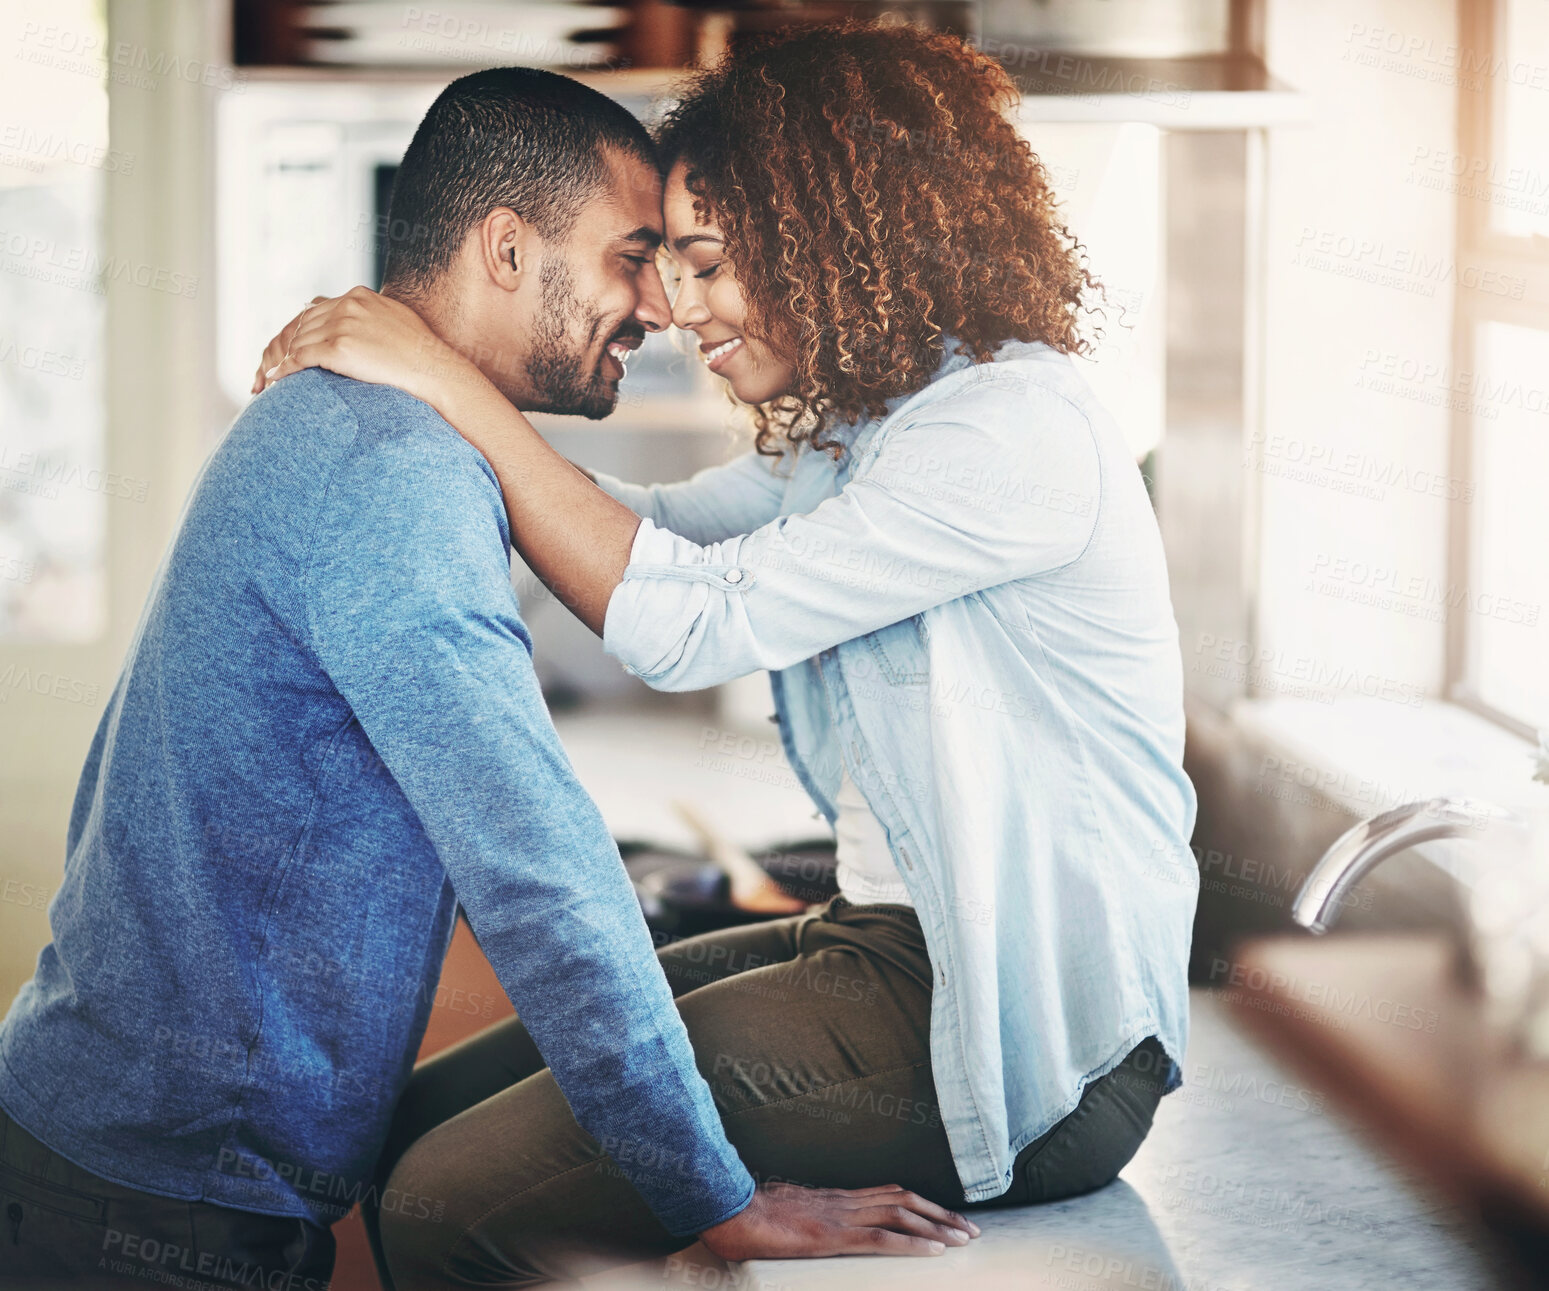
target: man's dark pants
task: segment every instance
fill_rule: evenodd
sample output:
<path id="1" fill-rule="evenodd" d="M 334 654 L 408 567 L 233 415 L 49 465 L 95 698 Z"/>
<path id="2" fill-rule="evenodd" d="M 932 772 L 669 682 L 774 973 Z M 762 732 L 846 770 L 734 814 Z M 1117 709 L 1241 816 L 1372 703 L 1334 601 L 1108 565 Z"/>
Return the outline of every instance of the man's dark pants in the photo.
<path id="1" fill-rule="evenodd" d="M 329 1229 L 304 1220 L 259 1214 L 206 1203 L 180 1201 L 135 1190 L 103 1179 L 67 1161 L 21 1127 L 0 1109 L 0 1289 L 20 1291 L 42 1288 L 116 1289 L 134 1287 L 231 1288 L 276 1287 L 291 1291 L 326 1291 L 333 1270 L 335 1242 Z"/>

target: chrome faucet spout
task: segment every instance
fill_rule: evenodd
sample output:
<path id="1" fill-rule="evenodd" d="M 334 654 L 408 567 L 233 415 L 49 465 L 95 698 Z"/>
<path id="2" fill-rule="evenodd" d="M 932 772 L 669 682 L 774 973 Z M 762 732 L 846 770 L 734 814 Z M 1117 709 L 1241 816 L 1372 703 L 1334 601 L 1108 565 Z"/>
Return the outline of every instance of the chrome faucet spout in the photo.
<path id="1" fill-rule="evenodd" d="M 1424 841 L 1461 836 L 1484 827 L 1490 820 L 1511 815 L 1490 804 L 1471 799 L 1438 797 L 1405 804 L 1354 825 L 1328 848 L 1303 884 L 1292 906 L 1294 922 L 1319 935 L 1328 931 L 1336 921 L 1348 891 L 1385 858 Z"/>

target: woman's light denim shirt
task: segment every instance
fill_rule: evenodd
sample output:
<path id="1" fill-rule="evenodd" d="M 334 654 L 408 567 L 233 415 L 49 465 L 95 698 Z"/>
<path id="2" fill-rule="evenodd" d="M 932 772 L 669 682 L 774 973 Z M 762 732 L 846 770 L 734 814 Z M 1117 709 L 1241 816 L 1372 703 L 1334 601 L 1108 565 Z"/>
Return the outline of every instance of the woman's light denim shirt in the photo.
<path id="1" fill-rule="evenodd" d="M 775 460 L 750 453 L 682 483 L 646 488 L 599 476 L 602 487 L 644 517 L 605 619 L 605 647 L 658 690 L 700 689 L 768 668 L 784 746 L 796 774 L 830 822 L 843 767 L 879 816 L 922 925 L 936 975 L 931 1022 L 932 1064 L 941 1113 L 968 1200 L 992 1199 L 1010 1187 L 1014 1154 L 1074 1109 L 1084 1087 L 1154 1033 L 1172 1060 L 1166 1089 L 1178 1087 L 1187 1034 L 1187 966 L 1199 878 L 1189 846 L 1196 798 L 1181 766 L 1184 732 L 1181 658 L 1160 536 L 1141 476 L 1122 436 L 1066 357 L 1040 344 L 1007 343 L 983 366 L 950 352 L 932 383 L 850 432 L 842 462 L 815 450 Z"/>

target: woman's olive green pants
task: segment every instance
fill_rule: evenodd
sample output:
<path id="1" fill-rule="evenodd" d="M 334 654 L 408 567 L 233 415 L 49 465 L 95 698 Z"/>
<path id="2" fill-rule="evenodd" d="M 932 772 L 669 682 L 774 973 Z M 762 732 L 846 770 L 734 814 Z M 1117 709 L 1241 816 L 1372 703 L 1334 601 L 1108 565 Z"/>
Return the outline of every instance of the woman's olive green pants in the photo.
<path id="1" fill-rule="evenodd" d="M 897 1183 L 953 1209 L 965 1205 L 934 1090 L 929 1049 L 932 970 L 914 912 L 899 906 L 854 906 L 840 898 L 813 913 L 677 941 L 658 955 L 730 1139 L 756 1179 L 845 1188 Z M 672 1253 L 690 1244 L 660 1226 L 619 1167 L 576 1122 L 524 1026 L 511 1018 L 420 1064 L 397 1107 L 373 1195 L 385 1201 L 365 1217 L 384 1286 L 396 1291 L 449 1286 L 527 1286 Z M 1078 1107 L 1018 1155 L 1013 1186 L 994 1205 L 1050 1201 L 1103 1187 L 1129 1161 L 1149 1130 L 1169 1060 L 1150 1038 L 1112 1072 L 1088 1086 Z M 385 1202 L 394 1195 L 431 1199 L 435 1205 L 393 1209 Z"/>

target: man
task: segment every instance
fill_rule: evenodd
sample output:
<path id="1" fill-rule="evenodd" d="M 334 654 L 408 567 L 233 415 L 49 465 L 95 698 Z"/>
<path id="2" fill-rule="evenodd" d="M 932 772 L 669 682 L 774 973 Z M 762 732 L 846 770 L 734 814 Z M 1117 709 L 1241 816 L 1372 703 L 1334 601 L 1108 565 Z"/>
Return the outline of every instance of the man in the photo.
<path id="1" fill-rule="evenodd" d="M 610 836 L 573 774 L 542 704 L 509 574 L 510 533 L 491 467 L 429 408 L 397 390 L 310 371 L 278 383 L 239 418 L 198 481 L 86 760 L 69 827 L 66 876 L 50 911 L 53 938 L 0 1028 L 0 1270 L 24 1283 L 114 1284 L 187 1277 L 208 1283 L 321 1288 L 333 1268 L 331 1224 L 355 1203 L 436 1222 L 446 1199 L 382 1192 L 372 1179 L 394 1104 L 410 1074 L 459 902 L 571 1108 L 676 1243 L 701 1237 L 728 1257 L 886 1249 L 924 1253 L 958 1221 L 909 1193 L 885 1219 L 844 1193 L 757 1188 L 724 1136 Z M 395 192 L 387 286 L 483 368 L 518 407 L 603 416 L 613 407 L 626 353 L 670 317 L 652 256 L 660 239 L 659 183 L 646 135 L 621 107 L 561 76 L 504 68 L 455 81 L 433 106 L 406 155 Z"/>

